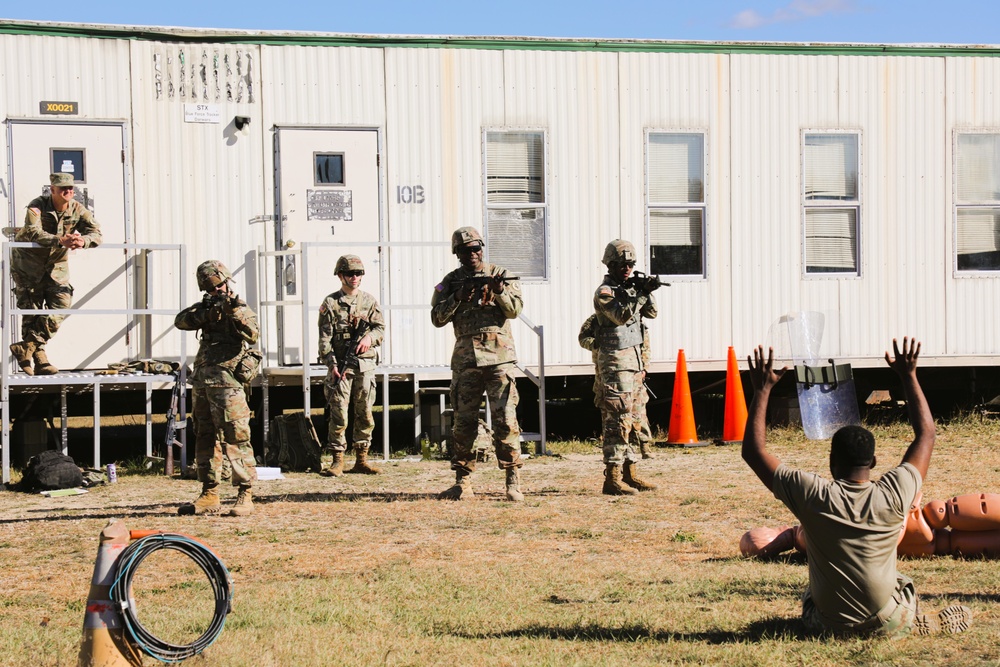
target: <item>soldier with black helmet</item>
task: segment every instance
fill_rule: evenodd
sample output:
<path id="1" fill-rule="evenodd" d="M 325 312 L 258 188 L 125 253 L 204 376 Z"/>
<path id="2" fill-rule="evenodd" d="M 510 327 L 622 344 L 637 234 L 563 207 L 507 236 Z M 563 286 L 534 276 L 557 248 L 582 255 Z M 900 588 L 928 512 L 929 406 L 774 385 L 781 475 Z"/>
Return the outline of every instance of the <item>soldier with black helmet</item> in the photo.
<path id="1" fill-rule="evenodd" d="M 635 414 L 643 410 L 645 367 L 642 318 L 653 319 L 657 314 L 657 307 L 651 292 L 659 285 L 658 281 L 643 281 L 638 284 L 630 278 L 636 263 L 636 250 L 627 240 L 617 239 L 607 244 L 602 260 L 609 271 L 595 294 L 597 382 L 601 387 L 605 476 L 602 492 L 608 495 L 626 495 L 641 491 L 651 491 L 657 487 L 637 477 L 636 466 L 641 457 L 634 446 L 639 444 L 642 419 Z"/>
<path id="2" fill-rule="evenodd" d="M 516 362 L 516 353 L 509 320 L 517 318 L 524 307 L 519 284 L 507 279 L 506 269 L 483 261 L 484 240 L 474 227 L 461 227 L 452 234 L 452 252 L 458 256 L 461 267 L 447 274 L 436 287 L 432 300 L 431 319 L 436 328 L 452 322 L 456 340 L 451 361 L 451 399 L 454 410 L 451 468 L 456 472 L 456 484 L 438 495 L 440 499 L 462 500 L 473 497 L 471 474 L 475 471 L 476 459 L 473 449 L 479 430 L 479 413 L 484 391 L 488 396 L 492 419 L 493 441 L 498 465 L 506 474 L 506 497 L 514 502 L 524 500 L 519 485 L 519 469 L 523 464 L 520 457 L 520 431 L 516 416 L 518 396 L 513 370 Z"/>
<path id="3" fill-rule="evenodd" d="M 195 501 L 180 506 L 178 514 L 215 514 L 221 511 L 218 487 L 222 477 L 223 457 L 231 464 L 233 485 L 240 489 L 229 516 L 245 516 L 253 513 L 252 488 L 257 476 L 249 426 L 250 412 L 247 402 L 245 386 L 256 373 L 259 360 L 248 348 L 256 343 L 259 332 L 256 314 L 231 290 L 232 275 L 221 261 L 209 260 L 199 265 L 196 272 L 198 287 L 206 293 L 201 301 L 180 312 L 175 319 L 175 328 L 200 332 L 200 343 L 191 378 L 193 402 L 192 412 L 196 437 L 195 458 L 202 491 Z"/>
<path id="4" fill-rule="evenodd" d="M 375 296 L 359 289 L 365 270 L 361 258 L 355 255 L 343 255 L 336 263 L 335 272 L 341 283 L 341 289 L 327 296 L 319 310 L 319 361 L 329 368 L 324 387 L 329 409 L 328 441 L 323 454 L 322 475 L 340 477 L 343 472 L 349 409 L 353 410 L 354 420 L 352 443 L 356 458 L 355 466 L 345 472 L 351 473 L 378 474 L 381 470 L 369 462 L 367 457 L 374 425 L 372 410 L 376 395 L 375 369 L 378 363 L 378 350 L 384 336 L 384 317 Z"/>

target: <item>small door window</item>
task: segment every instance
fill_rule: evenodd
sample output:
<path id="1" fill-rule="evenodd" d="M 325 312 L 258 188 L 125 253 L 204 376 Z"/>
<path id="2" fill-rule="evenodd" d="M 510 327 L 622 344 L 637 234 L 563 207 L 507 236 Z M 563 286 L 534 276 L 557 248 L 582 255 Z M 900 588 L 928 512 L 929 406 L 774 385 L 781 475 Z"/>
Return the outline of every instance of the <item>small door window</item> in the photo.
<path id="1" fill-rule="evenodd" d="M 86 183 L 86 178 L 85 149 L 79 148 L 50 148 L 51 160 L 51 173 L 61 172 L 72 174 L 76 183 Z"/>
<path id="2" fill-rule="evenodd" d="M 314 153 L 314 185 L 345 185 L 344 170 L 344 153 Z"/>

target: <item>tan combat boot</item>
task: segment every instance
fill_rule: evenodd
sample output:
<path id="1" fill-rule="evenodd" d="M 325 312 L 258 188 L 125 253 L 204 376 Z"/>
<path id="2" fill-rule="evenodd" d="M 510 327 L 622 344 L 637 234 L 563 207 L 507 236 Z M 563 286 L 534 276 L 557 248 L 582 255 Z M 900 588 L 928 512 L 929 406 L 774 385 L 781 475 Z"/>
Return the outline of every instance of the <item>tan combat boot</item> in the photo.
<path id="1" fill-rule="evenodd" d="M 510 468 L 506 470 L 506 495 L 507 499 L 516 502 L 524 501 L 524 496 L 519 487 L 519 472 L 518 468 Z"/>
<path id="2" fill-rule="evenodd" d="M 329 477 L 339 477 L 343 475 L 344 471 L 343 467 L 344 463 L 344 451 L 333 451 L 331 456 L 329 458 L 329 465 L 324 465 L 320 473 L 321 475 Z M 324 454 L 324 459 L 327 458 Z"/>
<path id="3" fill-rule="evenodd" d="M 636 493 L 634 489 L 622 485 L 621 469 L 618 465 L 611 463 L 606 464 L 605 477 L 602 493 L 606 495 L 632 495 Z"/>
<path id="4" fill-rule="evenodd" d="M 372 475 L 382 473 L 381 469 L 368 463 L 367 454 L 369 447 L 355 445 L 356 461 L 353 467 L 344 472 L 351 474 L 368 474 Z"/>
<path id="5" fill-rule="evenodd" d="M 35 375 L 53 375 L 58 373 L 59 369 L 50 363 L 47 357 L 45 350 L 40 348 L 36 348 L 33 354 L 35 367 L 34 368 Z"/>
<path id="6" fill-rule="evenodd" d="M 646 460 L 655 458 L 651 452 L 650 445 L 649 441 L 640 441 L 640 446 L 639 446 L 642 459 Z"/>
<path id="7" fill-rule="evenodd" d="M 218 484 L 210 484 L 206 482 L 203 486 L 201 494 L 194 502 L 186 503 L 182 505 L 178 508 L 178 515 L 184 515 L 216 514 L 221 511 L 221 504 L 219 499 L 218 488 Z"/>
<path id="8" fill-rule="evenodd" d="M 251 487 L 240 484 L 238 495 L 234 505 L 227 515 L 232 516 L 250 516 L 253 512 L 253 504 Z"/>
<path id="9" fill-rule="evenodd" d="M 22 371 L 29 375 L 34 375 L 34 371 L 32 368 L 32 356 L 35 351 L 36 345 L 33 341 L 22 341 L 10 345 L 10 349 Z"/>
<path id="10" fill-rule="evenodd" d="M 466 500 L 473 499 L 474 495 L 471 483 L 471 473 L 457 469 L 456 474 L 456 481 L 454 485 L 442 492 L 438 494 L 438 499 L 447 500 Z"/>
<path id="11" fill-rule="evenodd" d="M 622 481 L 629 486 L 639 491 L 651 491 L 656 490 L 656 486 L 645 481 L 638 477 L 637 472 L 637 468 L 635 462 L 626 460 L 623 465 L 622 476 Z"/>

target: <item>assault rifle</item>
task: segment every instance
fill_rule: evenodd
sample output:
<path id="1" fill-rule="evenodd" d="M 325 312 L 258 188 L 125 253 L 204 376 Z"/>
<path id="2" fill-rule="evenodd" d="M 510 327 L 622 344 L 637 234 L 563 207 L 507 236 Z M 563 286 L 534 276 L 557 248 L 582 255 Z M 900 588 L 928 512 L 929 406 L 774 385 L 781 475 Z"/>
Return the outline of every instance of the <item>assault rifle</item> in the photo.
<path id="1" fill-rule="evenodd" d="M 236 294 L 206 294 L 203 297 L 203 305 L 209 309 L 212 321 L 216 322 L 221 321 L 223 313 L 231 313 L 244 304 Z"/>
<path id="2" fill-rule="evenodd" d="M 633 288 L 647 295 L 662 286 L 670 287 L 670 283 L 664 283 L 660 281 L 659 276 L 655 275 L 651 276 L 639 271 L 635 271 L 630 278 L 625 281 L 622 285 L 628 288 Z"/>
<path id="3" fill-rule="evenodd" d="M 332 386 L 336 387 L 340 382 L 345 372 L 351 363 L 355 362 L 358 358 L 356 349 L 358 344 L 371 329 L 370 323 L 364 320 L 359 320 L 357 327 L 348 344 L 346 353 L 339 359 L 337 365 L 339 376 Z"/>
<path id="4" fill-rule="evenodd" d="M 166 432 L 164 441 L 165 447 L 164 472 L 166 476 L 173 476 L 174 460 L 174 455 L 173 446 L 182 444 L 176 438 L 176 433 L 178 425 L 177 415 L 179 408 L 180 393 L 183 389 L 182 383 L 179 380 L 179 374 L 175 374 L 175 379 L 171 399 L 170 406 L 166 415 Z M 182 420 L 181 424 L 186 425 Z"/>
<path id="5" fill-rule="evenodd" d="M 467 287 L 471 287 L 473 295 L 480 294 L 479 298 L 476 302 L 480 305 L 484 306 L 492 303 L 493 292 L 488 289 L 493 280 L 498 280 L 505 285 L 510 282 L 520 280 L 520 276 L 509 276 L 502 274 L 503 275 L 491 276 L 487 275 L 481 276 L 475 276 L 464 278 L 456 282 L 457 286 L 456 292 L 460 292 Z"/>

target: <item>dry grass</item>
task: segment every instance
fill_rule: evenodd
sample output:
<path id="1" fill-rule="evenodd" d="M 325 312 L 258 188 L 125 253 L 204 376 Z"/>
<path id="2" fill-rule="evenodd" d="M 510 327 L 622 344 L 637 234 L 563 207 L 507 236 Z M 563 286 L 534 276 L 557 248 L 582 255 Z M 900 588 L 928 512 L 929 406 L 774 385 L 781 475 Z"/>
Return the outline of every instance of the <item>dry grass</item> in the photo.
<path id="1" fill-rule="evenodd" d="M 122 518 L 130 528 L 164 529 L 198 537 L 218 551 L 234 576 L 234 609 L 218 642 L 191 663 L 210 665 L 549 665 L 776 664 L 821 665 L 998 664 L 1000 619 L 993 605 L 1000 596 L 1000 570 L 994 562 L 945 558 L 900 563 L 931 609 L 959 601 L 973 608 L 977 621 L 967 634 L 948 638 L 911 638 L 901 641 L 804 638 L 797 619 L 799 594 L 807 582 L 806 562 L 794 556 L 767 564 L 738 558 L 739 535 L 755 525 L 786 525 L 794 520 L 741 462 L 737 447 L 662 450 L 641 469 L 662 488 L 653 494 L 617 499 L 600 496 L 601 466 L 598 450 L 588 442 L 554 444 L 563 456 L 529 460 L 523 471 L 524 504 L 504 502 L 501 472 L 485 465 L 476 475 L 476 501 L 454 504 L 433 499 L 453 479 L 445 462 L 392 462 L 381 476 L 329 479 L 303 474 L 260 484 L 256 514 L 248 518 L 175 516 L 176 504 L 197 495 L 197 482 L 121 473 L 119 483 L 81 496 L 53 499 L 0 491 L 1 657 L 2 664 L 74 665 L 99 533 L 109 518 Z M 211 596 L 184 558 L 164 557 L 144 562 L 135 588 L 142 597 L 141 619 L 164 637 L 187 642 L 205 625 Z M 924 499 L 944 498 L 965 492 L 1000 491 L 1000 454 L 991 444 L 998 425 L 967 420 L 942 427 Z M 798 431 L 776 431 L 772 437 L 773 451 L 792 465 L 824 472 L 828 446 L 803 440 Z M 906 426 L 878 427 L 880 472 L 899 461 L 911 435 Z"/>

